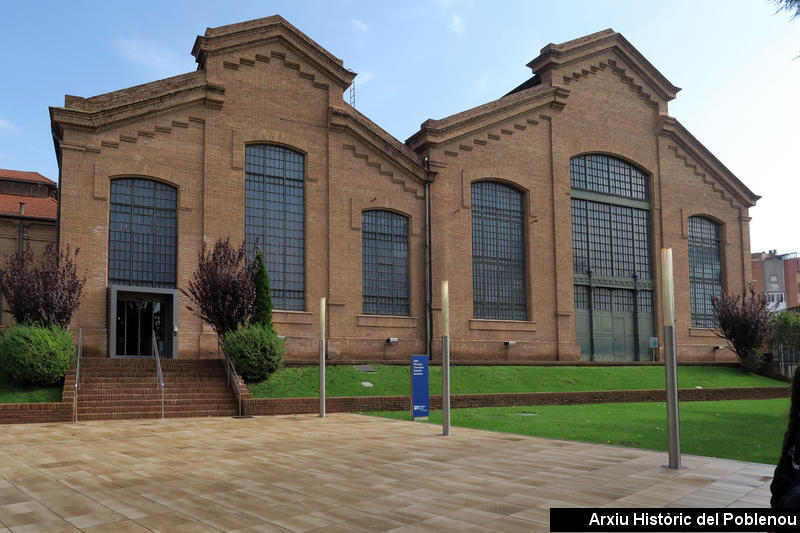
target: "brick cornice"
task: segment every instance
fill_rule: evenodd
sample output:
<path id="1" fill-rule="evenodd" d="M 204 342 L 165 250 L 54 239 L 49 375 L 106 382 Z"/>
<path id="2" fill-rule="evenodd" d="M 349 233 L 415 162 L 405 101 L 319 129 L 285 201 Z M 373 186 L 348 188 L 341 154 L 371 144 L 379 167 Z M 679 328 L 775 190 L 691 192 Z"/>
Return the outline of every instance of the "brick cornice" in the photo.
<path id="1" fill-rule="evenodd" d="M 609 29 L 577 39 L 559 44 L 549 44 L 541 49 L 540 55 L 527 64 L 534 73 L 544 77 L 549 73 L 559 71 L 578 61 L 582 61 L 590 56 L 612 52 L 625 62 L 629 69 L 646 82 L 663 102 L 667 102 L 674 99 L 680 88 L 675 86 L 664 76 L 628 41 L 620 34 Z"/>
<path id="2" fill-rule="evenodd" d="M 125 92 L 126 90 L 86 99 L 70 96 L 66 97 L 66 107 L 50 107 L 51 123 L 56 134 L 60 138 L 62 129 L 66 128 L 97 132 L 111 126 L 116 126 L 141 120 L 142 117 L 154 115 L 200 103 L 211 109 L 221 109 L 224 103 L 225 88 L 221 86 L 207 83 L 203 80 L 197 80 L 197 83 L 174 88 L 170 86 L 155 87 L 150 91 Z"/>
<path id="3" fill-rule="evenodd" d="M 414 152 L 352 107 L 343 103 L 342 107 L 330 106 L 329 111 L 329 127 L 344 129 L 348 131 L 377 151 L 382 155 L 405 170 L 411 175 L 421 182 L 433 180 L 435 173 L 427 171 L 422 165 L 422 159 Z"/>
<path id="4" fill-rule="evenodd" d="M 490 128 L 500 122 L 521 115 L 538 108 L 547 107 L 556 111 L 560 111 L 565 107 L 567 99 L 570 93 L 569 89 L 559 86 L 548 87 L 536 86 L 454 115 L 438 120 L 429 119 L 422 124 L 421 129 L 406 141 L 406 145 L 416 151 L 420 151 L 426 147 L 453 141 L 459 138 L 474 135 L 476 131 Z"/>
<path id="5" fill-rule="evenodd" d="M 208 57 L 220 53 L 253 48 L 271 42 L 279 42 L 296 53 L 302 56 L 333 79 L 343 89 L 349 86 L 356 74 L 343 67 L 343 62 L 307 36 L 280 16 L 273 16 L 237 24 L 207 29 L 205 35 L 197 37 L 192 52 L 201 68 L 205 68 Z"/>
<path id="6" fill-rule="evenodd" d="M 663 118 L 662 128 L 660 135 L 664 136 L 676 143 L 675 155 L 679 155 L 677 148 L 682 150 L 702 167 L 712 177 L 735 198 L 742 204 L 752 208 L 761 197 L 753 192 L 745 185 L 675 118 L 667 116 Z M 686 161 L 687 157 L 681 157 Z"/>

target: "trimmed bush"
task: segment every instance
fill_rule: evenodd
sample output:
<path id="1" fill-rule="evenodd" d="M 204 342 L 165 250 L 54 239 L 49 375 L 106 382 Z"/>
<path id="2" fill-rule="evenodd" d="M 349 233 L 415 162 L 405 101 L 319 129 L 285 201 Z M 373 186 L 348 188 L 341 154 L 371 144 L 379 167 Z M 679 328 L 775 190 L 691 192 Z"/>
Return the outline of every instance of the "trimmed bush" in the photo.
<path id="1" fill-rule="evenodd" d="M 64 330 L 54 326 L 48 327 L 34 326 L 18 324 L 7 331 L 0 342 L 0 368 L 12 383 L 23 385 L 52 385 L 62 380 L 74 360 L 76 351 L 72 337 Z"/>
<path id="2" fill-rule="evenodd" d="M 239 375 L 247 381 L 262 381 L 282 367 L 285 353 L 285 348 L 274 329 L 260 324 L 248 324 L 226 334 L 223 340 L 223 348 L 234 364 Z"/>

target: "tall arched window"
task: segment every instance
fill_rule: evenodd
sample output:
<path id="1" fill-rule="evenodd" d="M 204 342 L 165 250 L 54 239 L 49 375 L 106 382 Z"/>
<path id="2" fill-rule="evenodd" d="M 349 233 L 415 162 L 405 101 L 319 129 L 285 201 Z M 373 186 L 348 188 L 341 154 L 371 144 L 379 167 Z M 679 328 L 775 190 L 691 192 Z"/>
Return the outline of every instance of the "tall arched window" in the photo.
<path id="1" fill-rule="evenodd" d="M 473 297 L 474 317 L 486 319 L 527 320 L 526 269 L 523 194 L 514 188 L 497 182 L 480 181 L 473 182 L 471 188 L 473 283 Z"/>
<path id="2" fill-rule="evenodd" d="M 263 255 L 265 266 L 269 274 L 272 300 L 275 308 L 285 310 L 305 310 L 304 233 L 304 155 L 285 148 L 271 145 L 246 145 L 245 239 L 251 251 L 257 244 Z"/>
<path id="3" fill-rule="evenodd" d="M 584 154 L 570 159 L 574 294 L 575 300 L 576 339 L 580 343 L 582 358 L 590 360 L 640 360 L 649 358 L 648 340 L 653 334 L 653 289 L 651 255 L 649 181 L 647 174 L 627 161 L 605 154 Z"/>
<path id="4" fill-rule="evenodd" d="M 362 250 L 363 314 L 409 316 L 408 228 L 408 220 L 404 215 L 382 210 L 370 210 L 362 213 Z"/>
<path id="5" fill-rule="evenodd" d="M 692 327 L 705 328 L 714 328 L 718 326 L 711 305 L 711 296 L 719 296 L 722 292 L 722 266 L 720 240 L 720 225 L 709 219 L 695 216 L 688 219 L 688 240 Z"/>
<path id="6" fill-rule="evenodd" d="M 155 181 L 137 178 L 115 179 L 111 184 L 109 243 L 109 281 L 117 284 L 143 287 L 176 288 L 177 191 L 174 187 Z"/>

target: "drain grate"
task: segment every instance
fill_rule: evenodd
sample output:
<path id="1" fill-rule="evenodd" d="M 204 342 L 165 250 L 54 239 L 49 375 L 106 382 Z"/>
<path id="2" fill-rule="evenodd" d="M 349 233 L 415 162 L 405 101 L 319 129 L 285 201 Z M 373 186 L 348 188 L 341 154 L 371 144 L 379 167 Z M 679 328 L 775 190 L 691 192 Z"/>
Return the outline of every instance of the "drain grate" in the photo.
<path id="1" fill-rule="evenodd" d="M 358 371 L 368 373 L 374 373 L 377 371 L 369 365 L 353 365 Z"/>

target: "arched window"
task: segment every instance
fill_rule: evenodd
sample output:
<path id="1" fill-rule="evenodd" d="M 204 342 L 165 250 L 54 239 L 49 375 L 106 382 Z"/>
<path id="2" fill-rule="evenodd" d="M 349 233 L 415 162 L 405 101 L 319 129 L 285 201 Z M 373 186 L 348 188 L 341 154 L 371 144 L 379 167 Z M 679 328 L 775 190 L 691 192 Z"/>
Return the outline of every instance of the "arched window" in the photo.
<path id="1" fill-rule="evenodd" d="M 397 315 L 406 316 L 410 314 L 409 307 L 408 238 L 408 220 L 404 215 L 382 210 L 371 210 L 362 212 L 362 249 L 363 313 L 375 315 Z"/>
<path id="2" fill-rule="evenodd" d="M 586 154 L 570 158 L 574 293 L 575 299 L 576 339 L 580 344 L 582 358 L 590 360 L 640 360 L 649 358 L 649 339 L 653 334 L 653 289 L 651 255 L 649 183 L 648 175 L 628 162 L 605 154 Z"/>
<path id="3" fill-rule="evenodd" d="M 285 310 L 305 310 L 304 233 L 304 155 L 285 148 L 271 145 L 246 145 L 245 239 L 251 252 L 257 244 L 262 253 L 266 269 L 269 275 L 272 301 L 275 308 Z"/>
<path id="4" fill-rule="evenodd" d="M 155 181 L 137 178 L 114 179 L 111 183 L 109 244 L 109 281 L 117 284 L 143 287 L 176 288 L 177 191 L 174 187 Z"/>
<path id="5" fill-rule="evenodd" d="M 514 188 L 497 182 L 480 181 L 473 182 L 471 188 L 473 283 L 473 297 L 474 317 L 486 319 L 527 320 L 526 272 L 523 194 Z"/>
<path id="6" fill-rule="evenodd" d="M 711 305 L 711 296 L 719 296 L 722 292 L 722 268 L 720 240 L 720 225 L 707 218 L 695 216 L 688 219 L 688 240 L 692 327 L 703 328 L 716 328 L 717 324 Z"/>

